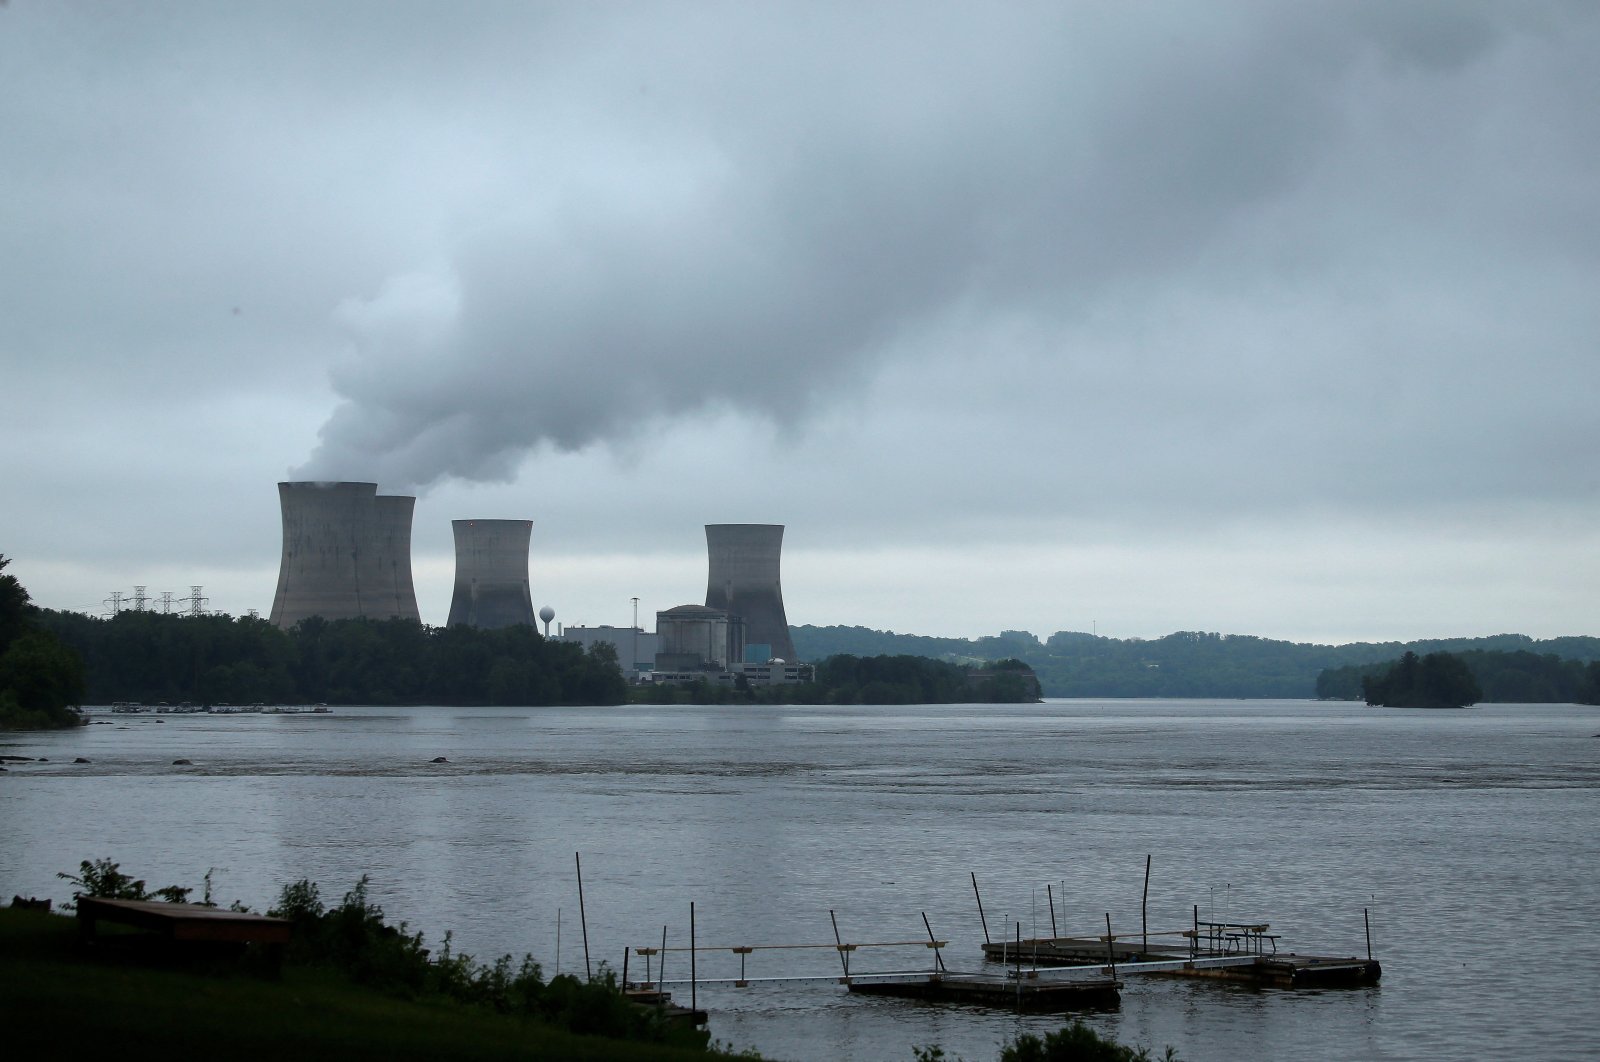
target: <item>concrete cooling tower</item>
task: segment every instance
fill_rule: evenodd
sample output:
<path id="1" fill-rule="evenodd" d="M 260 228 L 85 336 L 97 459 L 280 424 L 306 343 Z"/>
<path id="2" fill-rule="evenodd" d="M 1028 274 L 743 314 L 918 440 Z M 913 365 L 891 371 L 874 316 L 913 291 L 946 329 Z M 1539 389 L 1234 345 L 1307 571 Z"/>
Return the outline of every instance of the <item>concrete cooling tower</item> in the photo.
<path id="1" fill-rule="evenodd" d="M 522 624 L 533 626 L 535 621 L 529 585 L 529 550 L 532 522 L 528 520 L 453 520 L 452 524 L 456 551 L 455 585 L 447 625 L 498 628 Z"/>
<path id="2" fill-rule="evenodd" d="M 279 578 L 270 617 L 272 624 L 285 629 L 312 615 L 332 619 L 356 618 L 421 620 L 415 597 L 410 557 L 411 529 L 415 498 L 407 496 L 378 496 L 376 483 L 299 481 L 278 483 L 283 529 L 283 547 Z"/>
<path id="3" fill-rule="evenodd" d="M 779 575 L 783 525 L 744 524 L 717 524 L 705 526 L 709 558 L 709 573 L 706 607 L 725 611 L 743 619 L 743 641 L 746 646 L 768 645 L 772 656 L 792 662 L 796 657 L 783 604 Z"/>

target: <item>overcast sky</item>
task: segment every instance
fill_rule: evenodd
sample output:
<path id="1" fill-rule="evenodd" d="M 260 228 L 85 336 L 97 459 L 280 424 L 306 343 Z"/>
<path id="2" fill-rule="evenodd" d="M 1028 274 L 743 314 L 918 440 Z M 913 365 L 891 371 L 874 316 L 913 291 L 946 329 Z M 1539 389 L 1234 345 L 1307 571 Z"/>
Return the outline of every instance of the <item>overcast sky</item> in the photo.
<path id="1" fill-rule="evenodd" d="M 1324 642 L 1519 632 L 1600 635 L 1600 4 L 1531 2 L 765 3 L 8 3 L 0 4 L 0 549 L 40 605 L 101 613 L 112 591 L 206 595 L 218 611 L 270 610 L 281 546 L 277 480 L 354 478 L 417 497 L 413 565 L 423 620 L 443 624 L 450 606 L 453 518 L 531 518 L 533 598 L 565 623 L 620 624 L 705 595 L 704 523 L 785 523 L 783 577 L 789 620 L 967 637 L 1013 628 L 1148 637 L 1192 629 Z"/>

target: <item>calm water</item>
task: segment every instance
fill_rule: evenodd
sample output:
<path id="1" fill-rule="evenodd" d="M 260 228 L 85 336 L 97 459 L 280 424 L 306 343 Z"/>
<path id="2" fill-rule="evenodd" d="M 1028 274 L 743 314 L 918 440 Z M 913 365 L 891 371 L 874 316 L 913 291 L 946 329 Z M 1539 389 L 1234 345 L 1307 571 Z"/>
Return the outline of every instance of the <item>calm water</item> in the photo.
<path id="1" fill-rule="evenodd" d="M 0 753 L 49 758 L 0 774 L 0 894 L 69 895 L 54 873 L 106 855 L 151 883 L 195 885 L 214 866 L 217 899 L 267 907 L 283 883 L 310 877 L 334 898 L 365 872 L 387 913 L 483 958 L 532 950 L 549 971 L 583 967 L 574 854 L 581 851 L 591 960 L 620 966 L 627 945 L 687 945 L 692 901 L 700 944 L 832 943 L 831 909 L 846 940 L 903 941 L 923 939 L 925 911 L 954 969 L 975 968 L 982 934 L 968 873 L 977 873 L 991 932 L 1049 932 L 1048 884 L 1061 931 L 1136 930 L 1146 854 L 1152 854 L 1151 930 L 1186 926 L 1193 903 L 1220 920 L 1269 921 L 1292 950 L 1364 955 L 1363 907 L 1386 975 L 1378 988 L 1310 994 L 1134 978 L 1119 1010 L 1090 1021 L 1126 1042 L 1175 1046 L 1186 1060 L 1590 1058 L 1600 1052 L 1600 923 L 1600 710 L 1570 706 L 1491 706 L 1460 712 L 1393 711 L 1315 702 L 1071 701 L 1032 706 L 920 706 L 897 708 L 338 709 L 332 716 L 118 716 L 75 732 L 4 737 Z M 973 1062 L 991 1059 L 1016 1031 L 1055 1029 L 1060 1019 L 852 997 L 834 985 L 700 989 L 716 1038 L 781 1059 L 911 1059 L 910 1045 L 936 1042 Z M 750 976 L 832 972 L 833 951 L 756 952 Z M 856 969 L 924 964 L 926 951 L 858 952 Z M 736 959 L 705 955 L 700 976 L 733 975 Z M 687 975 L 687 957 L 671 957 L 666 976 Z"/>

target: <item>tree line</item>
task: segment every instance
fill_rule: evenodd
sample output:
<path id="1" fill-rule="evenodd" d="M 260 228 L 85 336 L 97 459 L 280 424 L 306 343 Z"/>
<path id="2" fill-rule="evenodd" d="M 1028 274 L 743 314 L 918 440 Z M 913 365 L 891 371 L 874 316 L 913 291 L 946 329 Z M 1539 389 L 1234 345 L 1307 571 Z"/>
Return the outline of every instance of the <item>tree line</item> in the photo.
<path id="1" fill-rule="evenodd" d="M 1323 671 L 1389 665 L 1405 653 L 1449 652 L 1470 658 L 1474 652 L 1553 656 L 1581 667 L 1600 659 L 1600 638 L 1581 636 L 1538 641 L 1520 634 L 1505 634 L 1482 638 L 1326 645 L 1203 632 L 1176 632 L 1157 639 L 1115 639 L 1084 632 L 1059 631 L 1043 641 L 1027 631 L 1012 631 L 975 639 L 939 638 L 843 626 L 790 628 L 801 659 L 819 659 L 835 653 L 915 655 L 961 664 L 1015 658 L 1033 668 L 1047 697 L 1313 698 L 1319 695 L 1318 680 Z M 1488 701 L 1561 702 L 1577 699 L 1571 686 L 1556 683 L 1519 685 L 1515 673 L 1498 676 L 1475 671 Z M 1359 697 L 1359 674 L 1348 687 L 1348 697 Z"/>
<path id="2" fill-rule="evenodd" d="M 257 617 L 181 616 L 131 610 L 104 619 L 74 612 L 40 610 L 37 622 L 83 659 L 86 702 L 277 704 L 602 705 L 626 703 L 628 692 L 612 647 L 604 645 L 589 651 L 574 643 L 548 641 L 530 626 L 487 630 L 468 627 L 427 627 L 415 621 L 309 618 L 284 631 Z"/>
<path id="3" fill-rule="evenodd" d="M 1475 701 L 1506 703 L 1573 703 L 1600 704 L 1600 661 L 1581 661 L 1525 651 L 1514 652 L 1471 650 L 1450 655 L 1459 661 L 1479 691 Z M 1317 677 L 1316 696 L 1322 699 L 1368 699 L 1374 680 L 1380 680 L 1403 661 L 1387 661 L 1325 670 Z"/>
<path id="4" fill-rule="evenodd" d="M 82 660 L 38 621 L 41 611 L 32 605 L 29 593 L 14 576 L 3 573 L 10 560 L 0 554 L 0 729 L 37 729 L 73 726 L 82 720 L 70 709 L 82 702 L 85 680 Z"/>

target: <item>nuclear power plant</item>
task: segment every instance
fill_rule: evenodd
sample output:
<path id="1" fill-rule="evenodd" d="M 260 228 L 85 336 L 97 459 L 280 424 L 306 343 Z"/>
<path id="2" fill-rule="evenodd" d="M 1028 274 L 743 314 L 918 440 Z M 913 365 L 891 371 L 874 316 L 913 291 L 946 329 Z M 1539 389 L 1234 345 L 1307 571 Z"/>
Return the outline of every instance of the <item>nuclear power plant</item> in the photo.
<path id="1" fill-rule="evenodd" d="M 411 529 L 415 497 L 378 495 L 375 482 L 279 482 L 283 538 L 280 572 L 269 620 L 284 629 L 312 615 L 332 619 L 358 618 L 420 620 L 413 584 L 411 562 Z"/>
<path id="2" fill-rule="evenodd" d="M 705 524 L 709 564 L 705 605 L 685 605 L 658 613 L 656 634 L 638 627 L 638 598 L 634 598 L 633 627 L 569 627 L 554 637 L 591 647 L 602 640 L 615 646 L 625 670 L 639 679 L 760 683 L 806 681 L 810 666 L 798 665 L 782 598 L 780 571 L 783 524 Z M 278 483 L 283 529 L 282 559 L 270 621 L 286 629 L 313 615 L 329 619 L 406 619 L 420 622 L 411 566 L 411 542 L 415 497 L 378 494 L 375 482 L 290 481 Z M 447 625 L 494 629 L 536 623 L 529 584 L 530 519 L 463 519 L 452 521 L 456 558 L 454 588 Z M 547 638 L 554 611 L 547 606 L 538 613 Z"/>
<path id="3" fill-rule="evenodd" d="M 784 525 L 754 524 L 710 524 L 705 527 L 710 564 L 705 607 L 728 613 L 742 622 L 742 649 L 735 660 L 776 658 L 793 662 L 796 658 L 783 603 L 779 573 Z"/>
<path id="4" fill-rule="evenodd" d="M 534 626 L 535 621 L 529 582 L 529 551 L 532 521 L 505 519 L 452 520 L 455 546 L 455 582 L 447 626 L 469 626 L 483 628 L 500 628 L 518 625 Z"/>

